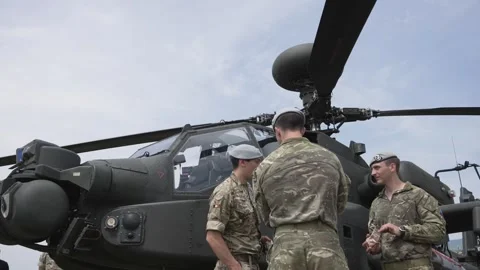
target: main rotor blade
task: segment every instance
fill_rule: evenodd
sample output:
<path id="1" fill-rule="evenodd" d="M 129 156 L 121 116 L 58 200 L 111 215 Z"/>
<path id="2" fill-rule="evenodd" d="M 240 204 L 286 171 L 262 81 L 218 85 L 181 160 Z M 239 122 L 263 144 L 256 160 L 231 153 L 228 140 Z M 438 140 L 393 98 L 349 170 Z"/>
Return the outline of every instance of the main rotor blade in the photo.
<path id="1" fill-rule="evenodd" d="M 342 73 L 347 60 L 368 18 L 377 0 L 326 0 L 322 15 L 313 46 L 310 58 L 309 69 L 310 75 L 313 80 L 319 96 L 324 97 L 330 96 L 334 88 Z"/>
<path id="2" fill-rule="evenodd" d="M 156 131 L 143 133 L 124 136 L 94 141 L 76 144 L 66 146 L 62 147 L 77 153 L 87 152 L 119 147 L 127 146 L 145 143 L 161 140 L 176 134 L 182 131 L 182 128 L 173 128 L 169 129 Z"/>
<path id="3" fill-rule="evenodd" d="M 182 132 L 185 127 L 179 127 L 175 128 L 161 130 L 117 137 L 93 141 L 70 145 L 61 147 L 77 153 L 87 152 L 101 150 L 119 147 L 127 146 L 145 143 L 157 141 L 161 140 L 176 134 Z M 203 128 L 236 123 L 251 121 L 250 119 L 242 119 L 244 120 L 225 121 L 217 123 L 203 124 L 189 126 L 193 129 Z M 12 156 L 0 157 L 0 167 L 15 164 L 16 162 L 16 155 L 10 155 Z"/>
<path id="4" fill-rule="evenodd" d="M 480 107 L 440 107 L 438 108 L 414 109 L 397 110 L 379 111 L 373 111 L 373 117 L 396 116 L 412 116 L 445 115 L 480 115 Z"/>
<path id="5" fill-rule="evenodd" d="M 1 157 L 0 160 L 0 167 L 14 164 L 16 163 L 16 156 L 12 155 L 13 156 L 9 156 Z"/>
<path id="6" fill-rule="evenodd" d="M 62 148 L 68 149 L 74 152 L 79 153 L 101 150 L 112 148 L 127 146 L 151 142 L 161 140 L 178 133 L 182 131 L 182 128 L 173 128 L 169 129 L 156 131 L 143 133 L 124 136 L 106 139 L 99 140 L 64 146 Z M 8 165 L 15 164 L 16 160 L 16 155 L 1 157 L 0 160 L 0 167 Z"/>

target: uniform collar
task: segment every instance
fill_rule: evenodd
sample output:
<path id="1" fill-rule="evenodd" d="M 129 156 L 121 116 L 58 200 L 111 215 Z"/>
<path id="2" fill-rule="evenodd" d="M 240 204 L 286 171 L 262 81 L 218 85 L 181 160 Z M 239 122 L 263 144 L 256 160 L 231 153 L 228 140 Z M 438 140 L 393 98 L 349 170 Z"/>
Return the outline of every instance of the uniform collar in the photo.
<path id="1" fill-rule="evenodd" d="M 293 137 L 295 138 L 290 138 L 285 140 L 280 144 L 282 145 L 289 144 L 298 142 L 309 141 L 307 138 L 303 137 Z"/>
<path id="2" fill-rule="evenodd" d="M 406 181 L 403 189 L 398 190 L 392 194 L 396 194 L 411 191 L 413 189 L 413 185 L 408 181 Z M 384 188 L 379 192 L 378 197 L 384 197 L 385 195 L 385 188 Z"/>
<path id="3" fill-rule="evenodd" d="M 232 172 L 230 176 L 230 177 L 235 184 L 238 185 L 248 185 L 248 182 L 244 183 L 241 183 L 237 176 L 236 176 L 234 172 Z"/>

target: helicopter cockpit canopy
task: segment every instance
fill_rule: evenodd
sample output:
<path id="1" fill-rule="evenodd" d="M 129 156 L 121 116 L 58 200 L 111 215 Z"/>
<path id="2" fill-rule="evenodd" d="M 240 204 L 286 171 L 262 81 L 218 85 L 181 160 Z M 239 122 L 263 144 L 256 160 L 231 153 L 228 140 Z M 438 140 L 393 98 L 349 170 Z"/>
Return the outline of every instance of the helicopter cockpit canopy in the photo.
<path id="1" fill-rule="evenodd" d="M 128 158 L 137 158 L 146 156 L 147 157 L 153 155 L 170 150 L 170 148 L 173 143 L 179 135 L 180 134 L 175 134 L 177 135 L 174 135 L 159 141 L 146 146 L 138 150 L 132 155 Z"/>
<path id="2" fill-rule="evenodd" d="M 230 148 L 241 144 L 249 144 L 257 147 L 260 146 L 264 152 L 265 157 L 274 149 L 270 143 L 277 143 L 274 134 L 270 129 L 259 126 L 241 125 L 233 128 L 225 129 L 221 129 L 201 130 L 188 136 L 184 143 L 180 145 L 178 151 L 175 151 L 175 155 L 182 155 L 186 158 L 184 163 L 174 165 L 175 179 L 175 188 L 177 191 L 190 192 L 195 192 L 216 186 L 230 175 L 233 168 L 227 153 Z M 267 143 L 269 147 L 263 148 Z"/>

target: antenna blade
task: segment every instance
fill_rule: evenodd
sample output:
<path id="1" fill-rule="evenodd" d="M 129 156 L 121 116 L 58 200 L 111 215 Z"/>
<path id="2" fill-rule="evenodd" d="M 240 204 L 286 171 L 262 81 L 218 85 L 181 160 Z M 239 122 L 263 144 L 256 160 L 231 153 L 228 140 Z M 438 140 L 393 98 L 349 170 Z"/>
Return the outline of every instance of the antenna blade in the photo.
<path id="1" fill-rule="evenodd" d="M 459 180 L 460 186 L 460 199 L 462 198 L 463 192 L 463 185 L 460 172 L 459 169 L 457 172 Z M 458 165 L 458 161 L 457 157 L 456 150 L 453 137 L 452 135 L 451 139 L 454 155 L 456 166 Z"/>

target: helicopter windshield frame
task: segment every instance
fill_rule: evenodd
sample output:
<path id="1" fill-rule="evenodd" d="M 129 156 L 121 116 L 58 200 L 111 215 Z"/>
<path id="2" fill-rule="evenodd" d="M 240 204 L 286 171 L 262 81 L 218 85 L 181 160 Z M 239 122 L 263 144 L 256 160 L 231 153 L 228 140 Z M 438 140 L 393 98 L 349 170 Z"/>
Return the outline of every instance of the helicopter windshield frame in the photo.
<path id="1" fill-rule="evenodd" d="M 171 164 L 174 175 L 171 186 L 173 192 L 172 195 L 178 199 L 195 197 L 202 198 L 208 198 L 215 187 L 231 175 L 233 168 L 226 152 L 233 146 L 244 144 L 249 144 L 261 149 L 270 142 L 276 142 L 275 134 L 272 129 L 264 126 L 247 123 L 239 123 L 229 125 L 198 129 L 199 130 L 186 131 L 176 143 L 171 152 L 172 157 L 182 154 L 185 158 L 185 162 L 181 164 Z"/>
<path id="2" fill-rule="evenodd" d="M 176 134 L 159 141 L 153 143 L 143 147 L 139 149 L 130 156 L 129 158 L 138 158 L 151 156 L 163 152 L 169 152 L 177 139 L 180 135 L 182 133 L 178 133 Z"/>

